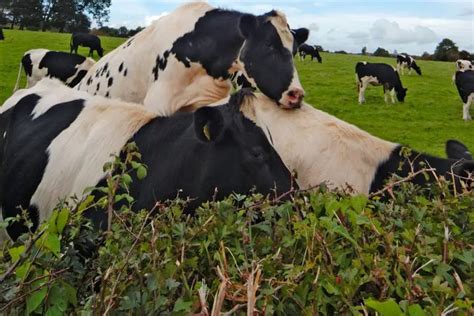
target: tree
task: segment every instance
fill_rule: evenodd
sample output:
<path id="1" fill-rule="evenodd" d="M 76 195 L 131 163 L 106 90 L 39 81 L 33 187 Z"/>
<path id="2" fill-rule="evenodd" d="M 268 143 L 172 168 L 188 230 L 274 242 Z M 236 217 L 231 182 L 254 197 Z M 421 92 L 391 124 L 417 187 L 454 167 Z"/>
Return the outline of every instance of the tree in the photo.
<path id="1" fill-rule="evenodd" d="M 362 56 L 363 55 L 367 55 L 367 48 L 368 47 L 364 46 L 361 51 Z"/>
<path id="2" fill-rule="evenodd" d="M 444 38 L 438 45 L 435 50 L 434 55 L 434 60 L 445 61 L 454 61 L 458 59 L 459 57 L 459 53 L 458 48 L 453 41 L 447 38 Z"/>
<path id="3" fill-rule="evenodd" d="M 468 51 L 464 50 L 463 50 L 459 52 L 459 59 L 470 60 L 474 59 L 474 55 L 469 53 Z"/>
<path id="4" fill-rule="evenodd" d="M 373 54 L 374 56 L 385 57 L 389 57 L 391 56 L 389 52 L 385 49 L 380 47 L 378 48 L 377 48 Z"/>
<path id="5" fill-rule="evenodd" d="M 421 55 L 421 59 L 426 60 L 432 60 L 433 58 L 433 56 L 427 52 L 426 51 Z"/>

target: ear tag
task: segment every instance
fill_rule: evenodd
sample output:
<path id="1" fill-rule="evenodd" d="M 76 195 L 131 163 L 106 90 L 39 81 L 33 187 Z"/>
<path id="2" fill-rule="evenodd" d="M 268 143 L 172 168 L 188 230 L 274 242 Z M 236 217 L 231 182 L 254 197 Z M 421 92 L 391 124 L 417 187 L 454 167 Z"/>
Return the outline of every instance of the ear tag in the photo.
<path id="1" fill-rule="evenodd" d="M 209 126 L 207 123 L 203 128 L 203 132 L 206 137 L 209 141 L 211 140 L 210 129 L 209 131 Z"/>

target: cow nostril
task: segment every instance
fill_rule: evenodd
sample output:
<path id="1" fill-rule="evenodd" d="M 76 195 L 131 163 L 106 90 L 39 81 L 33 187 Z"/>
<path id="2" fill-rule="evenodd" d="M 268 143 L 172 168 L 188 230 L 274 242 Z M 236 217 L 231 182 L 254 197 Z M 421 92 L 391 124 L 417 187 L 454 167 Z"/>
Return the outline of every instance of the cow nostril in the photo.
<path id="1" fill-rule="evenodd" d="M 302 100 L 304 97 L 304 91 L 301 89 L 291 89 L 287 94 L 290 98 L 295 99 Z"/>

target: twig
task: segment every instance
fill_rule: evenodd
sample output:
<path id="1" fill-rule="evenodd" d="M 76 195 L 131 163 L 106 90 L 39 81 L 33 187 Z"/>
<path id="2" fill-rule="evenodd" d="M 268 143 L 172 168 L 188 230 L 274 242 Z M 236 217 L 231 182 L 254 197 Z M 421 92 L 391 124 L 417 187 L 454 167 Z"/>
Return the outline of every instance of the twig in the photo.
<path id="1" fill-rule="evenodd" d="M 223 274 L 219 266 L 217 266 L 217 273 L 221 281 L 221 282 L 219 286 L 217 294 L 212 307 L 211 316 L 219 316 L 225 299 L 227 286 L 229 282 L 228 278 Z"/>
<path id="2" fill-rule="evenodd" d="M 0 277 L 0 283 L 2 283 L 9 275 L 13 273 L 18 266 L 19 264 L 23 262 L 25 257 L 24 255 L 28 253 L 32 248 L 36 241 L 43 235 L 46 230 L 46 228 L 42 230 L 31 240 L 26 249 L 17 261 Z"/>
<path id="3" fill-rule="evenodd" d="M 385 187 L 378 191 L 370 194 L 368 198 L 371 198 L 375 196 L 380 195 L 387 191 L 391 191 L 393 187 L 394 187 L 403 183 L 411 180 L 418 175 L 425 172 L 434 172 L 437 170 L 435 169 L 432 168 L 428 169 L 422 169 L 410 174 L 406 177 L 394 182 L 387 184 Z"/>
<path id="4" fill-rule="evenodd" d="M 247 316 L 253 316 L 254 308 L 255 310 L 256 298 L 256 294 L 259 287 L 259 285 L 261 274 L 261 268 L 259 264 L 255 265 L 257 266 L 252 265 L 252 270 L 250 274 L 249 278 L 247 282 Z"/>

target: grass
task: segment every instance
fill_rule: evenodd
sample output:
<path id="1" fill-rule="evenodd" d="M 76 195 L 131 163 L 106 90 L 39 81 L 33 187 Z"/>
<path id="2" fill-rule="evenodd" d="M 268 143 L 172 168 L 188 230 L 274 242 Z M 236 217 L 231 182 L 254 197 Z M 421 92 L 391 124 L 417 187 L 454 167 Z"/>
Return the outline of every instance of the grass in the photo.
<path id="1" fill-rule="evenodd" d="M 301 81 L 307 93 L 306 101 L 316 107 L 355 125 L 381 138 L 410 146 L 417 150 L 437 155 L 444 156 L 444 145 L 447 139 L 456 139 L 465 143 L 470 149 L 474 151 L 474 122 L 463 122 L 462 117 L 462 104 L 451 78 L 455 70 L 454 63 L 418 61 L 424 76 L 412 75 L 402 77 L 403 85 L 409 89 L 405 103 L 385 104 L 381 87 L 369 87 L 366 92 L 366 105 L 358 105 L 354 69 L 356 62 L 364 60 L 372 62 L 383 62 L 395 65 L 395 59 L 375 57 L 322 53 L 323 63 L 311 62 L 309 58 L 304 62 L 296 61 Z M 0 103 L 4 102 L 11 94 L 15 83 L 20 60 L 24 52 L 33 48 L 45 48 L 57 50 L 69 51 L 70 34 L 9 30 L 4 30 L 6 41 L 0 41 Z M 101 36 L 102 44 L 107 53 L 122 43 L 124 39 Z M 87 55 L 88 48 L 80 48 L 79 54 Z M 26 80 L 23 74 L 23 85 Z"/>

